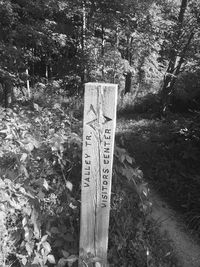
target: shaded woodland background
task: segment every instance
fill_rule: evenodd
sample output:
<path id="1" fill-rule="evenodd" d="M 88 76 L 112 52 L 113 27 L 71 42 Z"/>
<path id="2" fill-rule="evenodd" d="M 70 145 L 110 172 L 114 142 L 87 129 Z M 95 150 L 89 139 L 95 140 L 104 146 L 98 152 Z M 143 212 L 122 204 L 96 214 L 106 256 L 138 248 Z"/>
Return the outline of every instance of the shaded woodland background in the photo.
<path id="1" fill-rule="evenodd" d="M 143 95 L 147 93 L 160 94 L 160 99 L 164 110 L 171 108 L 176 109 L 197 108 L 199 99 L 199 2 L 194 0 L 174 1 L 127 1 L 123 3 L 116 1 L 37 1 L 28 2 L 21 0 L 19 1 L 1 1 L 0 38 L 1 43 L 0 64 L 1 102 L 6 106 L 10 105 L 19 93 L 29 98 L 34 95 L 38 83 L 49 84 L 56 81 L 63 95 L 81 95 L 83 91 L 83 83 L 91 81 L 100 81 L 120 84 L 120 97 L 129 92 L 133 102 L 138 95 Z"/>
<path id="2" fill-rule="evenodd" d="M 149 184 L 179 213 L 186 219 L 186 225 L 199 239 L 199 198 L 200 110 L 200 4 L 198 0 L 127 0 L 123 1 L 115 0 L 62 0 L 0 0 L 0 243 L 0 265 L 4 267 L 32 266 L 51 267 L 77 266 L 78 257 L 81 167 L 82 127 L 84 82 L 104 82 L 119 84 L 117 139 L 114 161 L 108 259 L 111 266 L 125 266 L 148 267 L 167 267 L 178 266 L 176 256 L 168 238 L 159 234 L 158 226 L 151 218 L 151 203 L 149 199 Z M 97 258 L 93 255 L 88 255 L 87 266 L 93 266 Z"/>

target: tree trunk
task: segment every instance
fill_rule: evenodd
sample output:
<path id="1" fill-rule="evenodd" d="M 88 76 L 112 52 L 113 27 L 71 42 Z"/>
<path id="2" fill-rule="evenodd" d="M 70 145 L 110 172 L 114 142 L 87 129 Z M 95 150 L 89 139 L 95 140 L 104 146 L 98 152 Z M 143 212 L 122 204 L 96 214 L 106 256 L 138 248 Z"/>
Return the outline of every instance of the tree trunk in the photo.
<path id="1" fill-rule="evenodd" d="M 176 78 L 179 73 L 181 68 L 184 61 L 184 58 L 190 43 L 194 34 L 193 32 L 189 37 L 188 41 L 180 54 L 178 53 L 177 52 L 178 48 L 175 44 L 171 51 L 168 67 L 164 76 L 163 84 L 161 90 L 161 108 L 162 106 L 161 114 L 165 116 L 168 112 L 172 103 L 173 98 L 174 94 L 174 86 L 176 79 Z M 174 35 L 174 37 L 177 41 L 180 39 L 183 26 L 184 16 L 187 7 L 188 1 L 189 0 L 182 0 L 179 13 L 178 20 L 178 29 Z M 178 56 L 181 55 L 181 56 L 178 62 Z"/>
<path id="2" fill-rule="evenodd" d="M 27 83 L 26 81 L 27 85 L 27 96 L 29 100 L 31 97 L 30 86 L 29 73 L 28 68 L 26 69 L 27 79 Z"/>
<path id="3" fill-rule="evenodd" d="M 102 24 L 101 29 L 101 37 L 102 35 L 101 39 L 102 37 L 101 44 L 102 48 L 101 53 L 103 57 L 104 55 L 104 48 L 105 44 L 104 31 L 104 27 Z"/>
<path id="4" fill-rule="evenodd" d="M 48 65 L 46 65 L 45 68 L 45 77 L 47 80 L 47 82 L 49 78 Z"/>
<path id="5" fill-rule="evenodd" d="M 83 54 L 85 52 L 86 38 L 86 5 L 85 0 L 82 0 L 82 31 L 81 44 Z M 84 84 L 86 81 L 86 69 L 84 65 L 83 68 L 81 71 L 81 83 L 82 85 L 81 92 L 79 92 L 79 94 L 83 94 L 84 88 Z"/>
<path id="6" fill-rule="evenodd" d="M 181 27 L 182 27 L 182 26 L 184 19 L 184 15 L 187 7 L 188 1 L 189 0 L 182 0 L 181 5 L 180 11 L 179 14 L 178 21 Z"/>
<path id="7" fill-rule="evenodd" d="M 125 82 L 125 90 L 124 94 L 131 92 L 132 78 L 132 74 L 130 70 L 126 75 Z"/>
<path id="8" fill-rule="evenodd" d="M 2 84 L 4 95 L 4 104 L 5 108 L 7 108 L 11 106 L 13 102 L 14 98 L 13 91 L 13 86 L 11 82 L 10 81 L 6 81 Z"/>
<path id="9" fill-rule="evenodd" d="M 119 28 L 117 25 L 116 34 L 116 48 L 119 49 Z"/>
<path id="10" fill-rule="evenodd" d="M 82 49 L 84 52 L 85 46 L 86 30 L 86 11 L 85 0 L 82 0 L 82 36 L 81 43 Z"/>
<path id="11" fill-rule="evenodd" d="M 130 70 L 129 70 L 126 75 L 125 84 L 125 90 L 124 92 L 125 94 L 131 92 L 132 80 L 132 74 Z M 131 39 L 128 35 L 127 38 L 127 44 L 126 53 L 126 57 L 125 57 L 127 61 L 128 61 L 130 66 L 132 65 L 132 55 L 130 50 L 132 42 L 132 36 Z"/>

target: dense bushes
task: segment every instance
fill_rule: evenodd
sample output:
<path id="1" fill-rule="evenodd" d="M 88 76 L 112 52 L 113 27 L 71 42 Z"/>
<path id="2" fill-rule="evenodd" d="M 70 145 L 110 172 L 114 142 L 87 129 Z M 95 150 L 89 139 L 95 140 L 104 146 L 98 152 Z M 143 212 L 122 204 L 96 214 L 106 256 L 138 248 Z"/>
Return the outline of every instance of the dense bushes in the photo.
<path id="1" fill-rule="evenodd" d="M 185 111 L 189 109 L 199 109 L 200 105 L 200 71 L 195 71 L 197 72 L 184 72 L 178 76 L 178 78 L 175 84 L 173 109 L 177 111 Z"/>
<path id="2" fill-rule="evenodd" d="M 76 223 L 72 223 L 72 220 L 76 221 L 78 214 L 77 202 L 71 193 L 73 186 L 70 180 L 75 180 L 80 177 L 80 172 L 74 172 L 74 168 L 80 169 L 80 150 L 81 142 L 79 136 L 71 130 L 73 122 L 56 106 L 52 111 L 47 108 L 43 109 L 34 103 L 35 110 L 31 111 L 16 107 L 16 112 L 9 109 L 5 111 L 1 110 L 1 208 L 7 232 L 5 232 L 7 239 L 3 237 L 4 242 L 9 241 L 11 245 L 5 244 L 7 251 L 4 255 L 4 262 L 9 254 L 14 254 L 24 265 L 34 263 L 44 267 L 47 261 L 51 263 L 59 260 L 67 260 L 73 253 L 77 245 L 74 238 L 77 234 Z M 65 247 L 62 242 L 71 247 L 67 249 L 68 251 L 68 257 L 66 253 L 62 254 L 61 248 L 65 251 Z M 50 252 L 59 251 L 55 258 Z"/>

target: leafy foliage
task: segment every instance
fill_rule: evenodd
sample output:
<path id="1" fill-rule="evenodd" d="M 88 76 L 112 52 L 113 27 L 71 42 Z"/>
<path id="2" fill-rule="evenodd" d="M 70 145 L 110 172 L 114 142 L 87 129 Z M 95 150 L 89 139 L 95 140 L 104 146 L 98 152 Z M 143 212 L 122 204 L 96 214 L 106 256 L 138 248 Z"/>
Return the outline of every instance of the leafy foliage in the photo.
<path id="1" fill-rule="evenodd" d="M 1 205 L 2 215 L 6 218 L 9 240 L 13 240 L 12 246 L 8 252 L 16 255 L 21 262 L 25 265 L 30 263 L 45 266 L 47 262 L 55 263 L 55 259 L 51 252 L 62 246 L 62 242 L 73 244 L 75 230 L 71 228 L 71 217 L 72 213 L 76 214 L 73 219 L 75 219 L 78 215 L 76 202 L 71 193 L 73 187 L 70 178 L 74 170 L 75 166 L 80 165 L 80 139 L 76 133 L 71 132 L 69 119 L 65 118 L 61 121 L 56 120 L 63 115 L 62 111 L 55 107 L 54 113 L 47 109 L 42 110 L 42 108 L 35 104 L 35 110 L 27 112 L 18 107 L 18 113 L 11 110 L 2 111 L 1 116 L 2 120 L 1 125 L 1 138 L 2 142 L 1 149 L 1 187 Z M 71 147 L 73 147 L 73 155 L 66 151 L 72 151 Z M 50 239 L 54 246 L 50 246 Z M 70 250 L 68 257 L 73 253 Z M 75 173 L 72 178 L 75 179 Z"/>

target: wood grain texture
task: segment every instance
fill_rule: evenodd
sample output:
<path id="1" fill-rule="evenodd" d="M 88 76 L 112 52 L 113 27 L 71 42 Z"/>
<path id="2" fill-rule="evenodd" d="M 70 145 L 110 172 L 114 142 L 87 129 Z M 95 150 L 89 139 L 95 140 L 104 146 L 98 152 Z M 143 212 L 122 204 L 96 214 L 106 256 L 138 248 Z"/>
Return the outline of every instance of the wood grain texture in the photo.
<path id="1" fill-rule="evenodd" d="M 84 111 L 83 140 L 82 171 L 81 212 L 80 247 L 80 259 L 79 266 L 87 266 L 83 263 L 90 261 L 93 257 L 99 262 L 92 265 L 95 266 L 107 266 L 108 229 L 109 227 L 110 200 L 111 193 L 112 171 L 115 129 L 116 123 L 117 89 L 117 85 L 113 84 L 87 83 L 85 86 Z"/>

